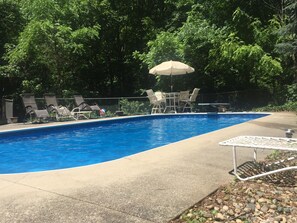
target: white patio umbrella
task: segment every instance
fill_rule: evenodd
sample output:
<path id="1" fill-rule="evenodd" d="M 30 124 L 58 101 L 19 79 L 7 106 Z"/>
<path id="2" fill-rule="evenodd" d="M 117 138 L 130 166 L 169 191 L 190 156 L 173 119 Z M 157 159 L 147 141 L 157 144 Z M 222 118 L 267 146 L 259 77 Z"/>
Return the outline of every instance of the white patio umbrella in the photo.
<path id="1" fill-rule="evenodd" d="M 170 76 L 171 80 L 171 92 L 173 87 L 172 84 L 172 76 L 177 75 L 181 75 L 194 72 L 195 71 L 194 68 L 193 68 L 188 65 L 178 61 L 174 61 L 170 60 L 172 61 L 167 61 L 160 64 L 154 67 L 149 70 L 149 73 L 155 75 L 166 75 Z"/>

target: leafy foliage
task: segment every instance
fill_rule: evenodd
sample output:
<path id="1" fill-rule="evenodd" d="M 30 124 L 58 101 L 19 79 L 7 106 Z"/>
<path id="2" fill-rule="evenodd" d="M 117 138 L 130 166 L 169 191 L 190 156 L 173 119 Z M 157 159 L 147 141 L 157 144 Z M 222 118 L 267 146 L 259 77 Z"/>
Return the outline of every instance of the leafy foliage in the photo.
<path id="1" fill-rule="evenodd" d="M 287 89 L 286 96 L 286 100 L 289 102 L 296 102 L 297 100 L 297 83 L 290 85 L 288 85 L 286 91 Z"/>
<path id="2" fill-rule="evenodd" d="M 11 43 L 15 43 L 16 37 L 17 39 L 18 34 L 21 30 L 24 20 L 22 16 L 19 8 L 18 5 L 12 2 L 1 1 L 0 4 L 0 55 L 3 55 L 5 51 L 5 44 Z M 2 61 L 0 61 L 0 66 L 2 63 Z"/>
<path id="3" fill-rule="evenodd" d="M 3 90 L 1 95 L 29 91 L 40 95 L 49 91 L 68 96 L 76 92 L 86 95 L 99 96 L 130 96 L 141 93 L 141 89 L 169 90 L 168 77 L 148 75 L 148 69 L 166 60 L 178 60 L 195 67 L 195 73 L 172 78 L 175 90 L 191 90 L 195 87 L 199 87 L 202 93 L 254 89 L 270 90 L 275 103 L 295 100 L 295 84 L 297 80 L 296 57 L 297 46 L 296 37 L 296 1 L 284 0 L 285 7 L 278 1 L 268 0 L 248 1 L 192 0 L 141 1 L 135 0 L 122 1 L 116 0 L 23 0 L 17 1 L 8 0 L 0 2 L 0 86 Z M 283 86 L 289 86 L 287 91 Z"/>
<path id="4" fill-rule="evenodd" d="M 60 5 L 56 2 L 35 1 L 29 5 L 24 1 L 23 10 L 26 15 L 30 19 L 19 36 L 18 43 L 15 47 L 11 47 L 6 56 L 9 63 L 10 67 L 18 67 L 19 70 L 17 78 L 21 79 L 21 90 L 36 93 L 41 93 L 54 90 L 59 93 L 68 88 L 72 89 L 78 79 L 74 76 L 90 61 L 85 61 L 90 53 L 92 42 L 98 39 L 100 27 L 97 23 L 87 26 L 81 22 L 80 26 L 71 25 L 71 17 L 64 20 L 63 14 L 67 12 L 62 4 Z M 9 68 L 5 70 L 9 73 Z M 77 12 L 77 18 L 80 12 Z M 46 11 L 45 14 L 40 12 Z M 68 10 L 72 10 L 70 6 Z"/>
<path id="5" fill-rule="evenodd" d="M 262 112 L 273 112 L 290 111 L 297 112 L 297 103 L 296 101 L 294 102 L 288 102 L 282 105 L 271 105 L 271 104 L 267 106 L 259 108 L 252 109 L 255 111 Z"/>
<path id="6" fill-rule="evenodd" d="M 147 108 L 146 108 L 144 103 L 137 101 L 128 101 L 128 99 L 123 99 L 119 101 L 119 102 L 121 109 L 124 113 L 124 114 L 129 115 L 146 114 L 147 112 Z"/>
<path id="7" fill-rule="evenodd" d="M 277 52 L 281 54 L 284 61 L 285 69 L 286 67 L 285 72 L 288 74 L 286 78 L 295 83 L 297 83 L 297 27 L 297 2 L 294 0 L 286 0 L 285 3 L 284 15 L 283 22 L 284 23 L 282 27 L 280 27 L 279 32 L 280 36 L 280 40 L 276 47 Z"/>

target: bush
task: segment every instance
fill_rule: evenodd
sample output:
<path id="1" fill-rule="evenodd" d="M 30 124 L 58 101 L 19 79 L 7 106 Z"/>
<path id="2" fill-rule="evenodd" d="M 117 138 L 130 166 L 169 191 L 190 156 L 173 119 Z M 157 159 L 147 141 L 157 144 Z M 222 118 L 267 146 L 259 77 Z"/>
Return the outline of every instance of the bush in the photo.
<path id="1" fill-rule="evenodd" d="M 289 102 L 296 102 L 297 100 L 297 83 L 290 85 L 287 86 L 286 100 Z"/>
<path id="2" fill-rule="evenodd" d="M 119 103 L 121 107 L 121 111 L 125 112 L 124 113 L 124 114 L 131 115 L 146 114 L 148 113 L 146 108 L 144 104 L 138 101 L 128 101 L 128 99 L 121 99 L 119 102 Z"/>
<path id="3" fill-rule="evenodd" d="M 288 102 L 282 105 L 269 105 L 264 107 L 252 109 L 255 111 L 262 112 L 273 112 L 290 111 L 297 112 L 297 102 Z"/>

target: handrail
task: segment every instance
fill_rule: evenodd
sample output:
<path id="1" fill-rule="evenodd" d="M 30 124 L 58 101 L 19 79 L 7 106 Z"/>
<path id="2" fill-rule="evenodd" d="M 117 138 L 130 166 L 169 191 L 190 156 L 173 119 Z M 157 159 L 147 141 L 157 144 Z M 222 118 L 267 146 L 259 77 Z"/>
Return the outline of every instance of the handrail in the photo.
<path id="1" fill-rule="evenodd" d="M 147 99 L 147 97 L 145 96 L 140 96 L 136 97 L 106 97 L 90 98 L 85 98 L 84 96 L 84 99 L 89 100 L 95 100 L 93 99 L 99 100 L 103 100 L 101 99 L 108 100 L 112 100 L 127 99 Z M 73 99 L 74 101 L 74 98 L 56 98 L 59 100 L 71 100 Z M 41 100 L 45 99 L 43 98 L 37 98 L 35 99 Z"/>

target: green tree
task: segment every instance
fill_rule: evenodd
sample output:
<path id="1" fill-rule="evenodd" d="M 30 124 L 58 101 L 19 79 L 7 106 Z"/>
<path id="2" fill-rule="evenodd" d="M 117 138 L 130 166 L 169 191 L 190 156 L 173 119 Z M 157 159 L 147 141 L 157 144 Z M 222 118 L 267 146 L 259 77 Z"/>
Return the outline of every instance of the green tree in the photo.
<path id="1" fill-rule="evenodd" d="M 12 1 L 0 1 L 0 90 L 1 88 L 0 95 L 1 99 L 3 95 L 8 95 L 14 93 L 15 90 L 18 83 L 16 79 L 10 77 L 10 73 L 16 72 L 16 68 L 9 66 L 8 62 L 5 59 L 5 54 L 6 50 L 10 48 L 17 43 L 18 34 L 22 29 L 25 21 L 24 20 L 21 13 L 20 8 L 18 4 Z"/>
<path id="2" fill-rule="evenodd" d="M 18 5 L 12 2 L 8 1 L 1 1 L 0 4 L 0 57 L 4 56 L 5 50 L 5 44 L 12 43 L 16 41 L 18 34 L 21 30 L 23 26 L 24 21 L 21 14 L 20 9 Z M 3 65 L 3 61 L 1 59 L 0 61 L 0 65 Z"/>
<path id="3" fill-rule="evenodd" d="M 110 37 L 106 41 L 108 48 L 104 48 L 110 52 L 108 58 L 102 58 L 106 61 L 107 71 L 110 77 L 108 84 L 110 86 L 109 93 L 115 95 L 122 96 L 135 94 L 138 90 L 147 84 L 149 79 L 147 67 L 145 66 L 141 67 L 141 62 L 133 57 L 133 53 L 136 51 L 141 51 L 148 46 L 145 44 L 152 39 L 170 23 L 172 15 L 175 9 L 175 5 L 169 2 L 160 0 L 154 1 L 144 0 L 146 1 L 132 0 L 127 1 L 111 0 L 110 1 L 111 8 L 115 13 L 117 21 L 114 26 L 110 27 L 112 31 Z"/>
<path id="4" fill-rule="evenodd" d="M 73 17 L 79 18 L 83 14 L 84 2 L 82 2 L 78 11 L 75 11 L 71 2 L 67 5 L 60 5 L 56 2 L 48 1 L 47 2 L 36 0 L 29 6 L 24 8 L 25 14 L 29 20 L 25 28 L 20 34 L 17 45 L 9 50 L 7 56 L 10 66 L 16 66 L 19 70 L 19 77 L 22 81 L 22 90 L 37 93 L 42 93 L 45 91 L 53 91 L 61 94 L 65 89 L 75 89 L 77 83 L 80 83 L 80 79 L 76 76 L 84 66 L 88 66 L 87 56 L 90 52 L 92 42 L 99 38 L 100 25 L 96 23 L 90 24 L 86 24 L 82 21 L 79 25 L 73 23 Z M 72 17 L 63 17 L 64 14 L 71 14 Z M 43 10 L 46 13 L 42 14 Z"/>
<path id="5" fill-rule="evenodd" d="M 277 44 L 277 51 L 282 55 L 285 67 L 287 68 L 285 72 L 289 74 L 288 80 L 289 79 L 294 82 L 297 83 L 297 31 L 297 2 L 294 0 L 286 0 L 285 3 L 284 13 L 284 17 L 283 19 L 284 25 L 279 29 L 281 37 L 279 44 Z"/>
<path id="6" fill-rule="evenodd" d="M 156 39 L 147 43 L 150 52 L 141 54 L 138 51 L 134 52 L 134 56 L 142 61 L 150 68 L 160 63 L 165 61 L 172 60 L 183 61 L 184 51 L 184 47 L 183 43 L 175 33 L 166 32 L 162 32 L 157 35 Z M 169 90 L 170 85 L 168 84 L 170 80 L 168 76 L 156 76 L 156 81 L 157 79 L 156 85 L 153 87 L 157 89 Z"/>
<path id="7" fill-rule="evenodd" d="M 0 57 L 0 74 L 5 83 L 13 82 L 12 91 L 30 91 L 41 94 L 48 90 L 60 94 L 70 94 L 76 91 L 89 96 L 93 92 L 95 96 L 101 95 L 110 96 L 128 96 L 139 93 L 142 88 L 154 87 L 168 91 L 169 87 L 166 77 L 155 77 L 147 73 L 149 68 L 165 60 L 180 60 L 194 67 L 195 73 L 174 78 L 176 89 L 192 89 L 199 86 L 203 92 L 211 92 L 252 88 L 267 89 L 275 94 L 281 95 L 282 86 L 292 84 L 296 79 L 296 2 L 292 0 L 277 1 L 271 0 L 248 1 L 236 0 L 203 0 L 198 2 L 191 0 L 153 0 L 130 0 L 126 1 L 114 0 L 35 0 L 31 1 L 21 0 L 14 2 L 8 0 L 0 2 Z M 291 93 L 296 87 L 288 87 Z"/>

